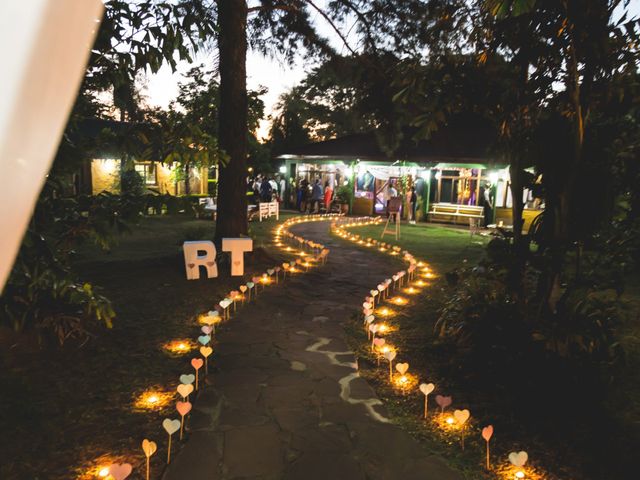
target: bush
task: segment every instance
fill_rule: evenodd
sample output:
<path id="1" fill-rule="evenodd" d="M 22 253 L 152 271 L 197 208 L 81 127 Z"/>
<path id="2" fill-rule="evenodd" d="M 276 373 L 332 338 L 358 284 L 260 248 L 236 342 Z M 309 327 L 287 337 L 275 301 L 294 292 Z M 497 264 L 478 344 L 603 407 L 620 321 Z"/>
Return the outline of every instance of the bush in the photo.
<path id="1" fill-rule="evenodd" d="M 524 270 L 525 298 L 515 297 L 508 285 L 508 268 L 515 260 L 504 249 L 504 242 L 496 239 L 488 247 L 489 259 L 475 267 L 463 269 L 448 275 L 451 284 L 441 291 L 439 317 L 435 325 L 435 332 L 448 375 L 463 381 L 468 388 L 492 397 L 503 403 L 500 408 L 521 410 L 526 418 L 533 422 L 558 421 L 557 415 L 566 410 L 585 415 L 599 407 L 606 385 L 617 372 L 616 368 L 625 358 L 614 332 L 622 319 L 624 308 L 617 291 L 607 285 L 604 279 L 596 280 L 584 274 L 579 281 L 566 282 L 555 311 L 550 311 L 536 295 L 536 286 L 541 273 L 529 263 Z M 554 397 L 553 406 L 546 400 L 551 391 Z"/>
<path id="2" fill-rule="evenodd" d="M 353 196 L 353 188 L 349 185 L 341 185 L 336 191 L 335 195 L 338 202 L 342 204 L 348 204 L 352 202 Z"/>
<path id="3" fill-rule="evenodd" d="M 142 196 L 144 189 L 144 182 L 142 177 L 136 170 L 130 169 L 122 172 L 121 175 L 121 190 L 122 194 L 126 194 L 138 196 Z"/>
<path id="4" fill-rule="evenodd" d="M 35 330 L 42 339 L 55 338 L 60 344 L 72 338 L 79 341 L 87 339 L 93 324 L 103 323 L 110 327 L 114 312 L 108 299 L 100 295 L 93 286 L 76 278 L 70 267 L 70 260 L 79 244 L 89 241 L 107 249 L 114 241 L 117 235 L 128 230 L 128 222 L 137 218 L 144 204 L 142 197 L 128 194 L 119 196 L 104 192 L 97 196 L 69 197 L 60 196 L 59 192 L 64 191 L 64 184 L 50 177 L 46 182 L 29 225 L 13 268 L 0 300 L 0 322 L 17 331 Z"/>

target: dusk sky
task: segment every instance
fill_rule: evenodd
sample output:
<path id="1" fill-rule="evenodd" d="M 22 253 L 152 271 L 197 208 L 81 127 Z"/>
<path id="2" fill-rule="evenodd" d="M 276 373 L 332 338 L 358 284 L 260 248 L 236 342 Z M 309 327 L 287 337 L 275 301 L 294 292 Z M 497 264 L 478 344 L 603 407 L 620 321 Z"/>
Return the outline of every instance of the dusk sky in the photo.
<path id="1" fill-rule="evenodd" d="M 294 66 L 286 65 L 281 58 L 268 58 L 256 52 L 249 51 L 247 59 L 247 84 L 249 89 L 256 89 L 261 85 L 267 87 L 269 91 L 262 97 L 265 103 L 267 115 L 271 113 L 280 95 L 301 81 L 307 71 L 311 69 L 314 65 L 299 58 Z M 165 66 L 156 74 L 148 76 L 147 87 L 143 92 L 148 98 L 148 103 L 152 106 L 167 107 L 177 94 L 177 86 L 191 66 L 185 62 L 180 62 L 176 73 L 172 73 L 170 68 Z M 322 35 L 331 39 L 338 51 L 344 53 L 345 47 L 325 19 L 315 12 L 312 17 Z M 356 36 L 351 28 L 351 24 L 339 25 L 341 31 L 349 40 L 351 47 L 355 49 L 357 45 Z M 196 64 L 201 63 L 212 67 L 213 56 L 205 53 L 196 57 Z M 262 120 L 258 135 L 260 139 L 268 134 L 269 124 L 268 120 Z M 326 0 L 321 0 L 316 4 L 322 8 L 326 4 Z"/>
<path id="2" fill-rule="evenodd" d="M 267 87 L 269 91 L 262 97 L 265 103 L 267 115 L 272 113 L 279 96 L 303 79 L 306 72 L 315 66 L 300 57 L 293 66 L 288 65 L 280 58 L 268 58 L 256 52 L 249 51 L 247 59 L 248 89 L 256 89 L 261 85 Z M 185 62 L 180 62 L 178 66 L 178 72 L 172 73 L 170 68 L 165 66 L 156 74 L 148 76 L 147 87 L 144 91 L 150 105 L 166 108 L 177 94 L 177 86 L 191 66 Z M 341 53 L 345 53 L 346 49 L 341 41 L 324 18 L 313 12 L 312 17 L 320 32 L 326 37 L 330 38 L 334 45 Z M 357 49 L 357 39 L 351 22 L 339 26 L 343 35 L 348 38 L 351 48 Z M 640 15 L 640 0 L 632 0 L 629 5 L 629 13 L 628 18 Z M 195 64 L 201 63 L 212 66 L 213 56 L 205 53 L 197 56 Z M 262 120 L 258 135 L 259 139 L 267 136 L 270 123 L 266 120 Z M 321 0 L 316 4 L 322 8 L 326 5 L 327 0 Z"/>

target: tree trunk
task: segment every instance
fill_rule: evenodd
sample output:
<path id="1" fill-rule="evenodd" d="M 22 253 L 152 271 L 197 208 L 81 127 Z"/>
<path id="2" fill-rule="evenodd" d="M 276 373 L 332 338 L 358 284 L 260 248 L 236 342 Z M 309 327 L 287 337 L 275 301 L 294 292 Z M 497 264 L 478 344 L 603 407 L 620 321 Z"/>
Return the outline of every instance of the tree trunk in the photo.
<path id="1" fill-rule="evenodd" d="M 190 178 L 189 180 L 190 169 L 189 162 L 185 162 L 184 169 L 185 180 L 184 181 L 184 194 L 189 196 L 190 192 Z"/>
<path id="2" fill-rule="evenodd" d="M 227 165 L 221 165 L 219 175 L 216 230 L 215 240 L 218 244 L 223 237 L 235 237 L 247 234 L 246 163 L 248 148 L 247 128 L 248 106 L 246 82 L 247 24 L 247 5 L 245 0 L 218 0 L 219 56 L 220 88 L 219 122 L 219 145 L 227 156 Z"/>
<path id="3" fill-rule="evenodd" d="M 522 233 L 523 227 L 523 212 L 524 206 L 522 201 L 524 188 L 519 154 L 517 153 L 510 158 L 510 171 L 512 203 L 513 245 L 513 261 L 508 273 L 509 279 L 509 289 L 518 297 L 522 299 L 524 270 L 528 252 L 528 244 Z"/>

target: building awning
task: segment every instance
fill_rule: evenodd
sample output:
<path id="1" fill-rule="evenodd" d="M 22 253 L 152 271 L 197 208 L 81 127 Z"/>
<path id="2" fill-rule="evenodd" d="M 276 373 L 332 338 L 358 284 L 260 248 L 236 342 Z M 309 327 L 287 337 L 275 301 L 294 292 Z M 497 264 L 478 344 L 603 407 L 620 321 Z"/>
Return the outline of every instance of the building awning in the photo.
<path id="1" fill-rule="evenodd" d="M 307 144 L 297 148 L 293 148 L 278 157 L 279 159 L 311 162 L 340 161 L 398 162 L 410 162 L 423 166 L 434 166 L 438 164 L 459 165 L 475 165 L 489 167 L 503 166 L 508 163 L 496 155 L 494 147 L 497 137 L 496 129 L 489 122 L 471 121 L 460 121 L 443 126 L 432 134 L 429 139 L 416 141 L 412 138 L 416 130 L 406 129 L 399 146 L 391 155 L 383 149 L 376 133 L 372 132 L 349 135 L 329 140 Z"/>

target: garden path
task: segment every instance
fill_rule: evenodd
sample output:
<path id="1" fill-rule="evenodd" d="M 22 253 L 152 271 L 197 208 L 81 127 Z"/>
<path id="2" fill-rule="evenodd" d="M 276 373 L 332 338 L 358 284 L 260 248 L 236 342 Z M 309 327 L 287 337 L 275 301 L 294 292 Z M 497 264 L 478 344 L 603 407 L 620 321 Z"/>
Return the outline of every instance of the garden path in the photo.
<path id="1" fill-rule="evenodd" d="M 189 438 L 164 475 L 164 480 L 277 479 L 333 480 L 382 479 L 404 479 L 459 480 L 460 476 L 448 468 L 440 458 L 430 454 L 406 432 L 388 421 L 386 412 L 373 390 L 357 373 L 354 356 L 346 344 L 342 325 L 359 306 L 372 284 L 388 276 L 398 268 L 397 260 L 379 256 L 372 262 L 371 253 L 335 239 L 329 234 L 327 222 L 313 222 L 294 226 L 291 231 L 324 244 L 331 250 L 327 264 L 307 274 L 287 280 L 286 286 L 270 289 L 219 331 L 214 356 L 215 369 L 207 378 L 208 385 L 200 394 L 188 424 Z"/>

